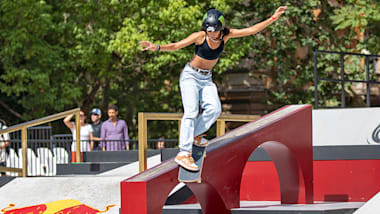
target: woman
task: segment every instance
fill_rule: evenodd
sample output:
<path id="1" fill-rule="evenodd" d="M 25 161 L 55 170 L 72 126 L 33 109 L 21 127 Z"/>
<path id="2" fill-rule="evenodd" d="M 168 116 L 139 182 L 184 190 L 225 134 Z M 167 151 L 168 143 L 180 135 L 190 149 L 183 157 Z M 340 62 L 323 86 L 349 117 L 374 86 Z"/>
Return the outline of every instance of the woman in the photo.
<path id="1" fill-rule="evenodd" d="M 0 167 L 6 167 L 7 155 L 7 149 L 9 146 L 9 139 L 10 141 L 9 133 L 4 133 L 6 134 L 0 134 Z M 0 130 L 8 128 L 5 121 L 1 119 L 0 120 Z M 1 176 L 5 176 L 6 174 L 5 172 L 1 172 Z"/>
<path id="2" fill-rule="evenodd" d="M 93 130 L 91 125 L 86 123 L 85 122 L 86 117 L 84 111 L 80 110 L 80 140 L 81 162 L 83 162 L 83 154 L 82 152 L 92 151 L 94 146 L 93 139 Z M 71 122 L 71 120 L 73 116 L 73 114 L 66 116 L 63 121 L 66 126 L 71 130 L 73 137 L 73 141 L 71 149 L 72 151 L 72 162 L 77 162 L 76 159 L 76 131 L 75 122 Z"/>
<path id="3" fill-rule="evenodd" d="M 241 29 L 229 29 L 224 27 L 224 18 L 223 13 L 215 9 L 208 10 L 204 17 L 202 25 L 202 31 L 196 32 L 181 41 L 164 45 L 156 45 L 148 41 L 141 41 L 140 43 L 143 50 L 160 51 L 174 51 L 185 47 L 195 43 L 195 52 L 190 62 L 185 65 L 180 77 L 180 85 L 184 114 L 181 122 L 179 147 L 180 151 L 174 160 L 181 166 L 192 171 L 198 171 L 199 167 L 195 164 L 191 155 L 193 143 L 199 146 L 207 146 L 208 140 L 204 139 L 202 134 L 206 132 L 216 120 L 221 112 L 221 106 L 216 87 L 212 80 L 212 69 L 218 61 L 220 55 L 229 39 L 248 36 L 252 35 L 261 31 L 280 17 L 286 10 L 286 5 L 278 8 L 274 14 L 268 19 L 262 22 L 247 28 Z M 203 111 L 198 117 L 199 109 L 199 103 Z"/>

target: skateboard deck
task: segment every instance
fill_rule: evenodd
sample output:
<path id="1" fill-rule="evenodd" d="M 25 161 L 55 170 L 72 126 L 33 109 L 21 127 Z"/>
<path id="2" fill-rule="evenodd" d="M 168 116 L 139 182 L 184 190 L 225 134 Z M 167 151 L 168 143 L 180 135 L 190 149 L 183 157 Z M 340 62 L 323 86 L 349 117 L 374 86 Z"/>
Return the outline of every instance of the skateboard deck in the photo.
<path id="1" fill-rule="evenodd" d="M 204 159 L 206 155 L 206 148 L 208 147 L 202 147 L 194 145 L 193 144 L 192 156 L 195 162 L 195 164 L 199 167 L 199 171 L 191 171 L 186 169 L 182 167 L 180 167 L 178 176 L 178 180 L 181 182 L 196 182 L 201 183 L 201 176 L 203 165 Z"/>

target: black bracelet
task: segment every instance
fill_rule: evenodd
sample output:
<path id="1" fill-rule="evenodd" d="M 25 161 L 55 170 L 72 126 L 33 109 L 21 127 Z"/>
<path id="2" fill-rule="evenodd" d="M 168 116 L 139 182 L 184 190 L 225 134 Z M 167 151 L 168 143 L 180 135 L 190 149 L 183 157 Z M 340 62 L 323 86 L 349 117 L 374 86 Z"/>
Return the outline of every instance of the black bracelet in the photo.
<path id="1" fill-rule="evenodd" d="M 155 45 L 158 47 L 157 51 L 160 51 L 160 45 Z"/>

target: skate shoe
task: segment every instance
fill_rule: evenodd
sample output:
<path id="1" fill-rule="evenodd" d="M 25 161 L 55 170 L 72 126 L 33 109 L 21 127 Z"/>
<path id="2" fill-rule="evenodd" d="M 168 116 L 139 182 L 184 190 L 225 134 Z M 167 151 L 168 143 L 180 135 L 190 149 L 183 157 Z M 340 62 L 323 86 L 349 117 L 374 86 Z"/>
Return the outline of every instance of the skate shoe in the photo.
<path id="1" fill-rule="evenodd" d="M 194 138 L 194 142 L 193 144 L 197 146 L 204 147 L 206 147 L 208 144 L 208 140 L 203 137 L 207 135 L 199 135 L 195 137 Z"/>
<path id="2" fill-rule="evenodd" d="M 191 171 L 198 171 L 199 169 L 199 167 L 194 163 L 194 159 L 192 158 L 191 153 L 187 152 L 183 152 L 178 153 L 175 159 L 175 162 L 184 168 Z"/>

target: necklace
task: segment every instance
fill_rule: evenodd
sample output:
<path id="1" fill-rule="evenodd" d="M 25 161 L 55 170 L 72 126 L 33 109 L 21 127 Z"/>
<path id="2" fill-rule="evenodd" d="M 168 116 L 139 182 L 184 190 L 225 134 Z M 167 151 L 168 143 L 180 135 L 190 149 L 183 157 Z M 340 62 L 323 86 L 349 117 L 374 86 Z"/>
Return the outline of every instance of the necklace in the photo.
<path id="1" fill-rule="evenodd" d="M 216 43 L 220 41 L 220 39 L 216 38 L 218 39 L 214 39 L 209 35 L 207 35 L 210 40 Z"/>

